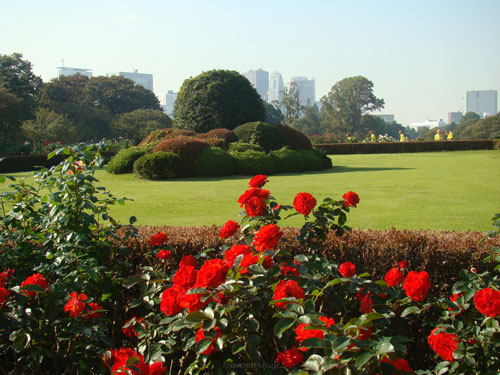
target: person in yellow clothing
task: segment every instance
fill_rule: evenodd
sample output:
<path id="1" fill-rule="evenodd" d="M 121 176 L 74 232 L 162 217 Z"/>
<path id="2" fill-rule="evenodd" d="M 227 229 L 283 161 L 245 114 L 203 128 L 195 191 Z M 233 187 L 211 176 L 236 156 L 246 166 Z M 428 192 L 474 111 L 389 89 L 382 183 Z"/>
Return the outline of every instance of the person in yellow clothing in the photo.
<path id="1" fill-rule="evenodd" d="M 453 135 L 452 131 L 446 131 L 445 133 L 447 136 L 447 140 L 452 140 L 454 139 L 454 135 Z"/>
<path id="2" fill-rule="evenodd" d="M 436 134 L 435 135 L 434 140 L 437 141 L 443 141 L 444 139 L 444 137 L 440 129 L 438 129 Z"/>
<path id="3" fill-rule="evenodd" d="M 370 131 L 370 138 L 371 142 L 375 142 L 376 141 L 376 137 L 373 131 L 371 129 Z"/>
<path id="4" fill-rule="evenodd" d="M 401 130 L 399 131 L 400 137 L 400 142 L 405 142 L 406 140 L 406 138 L 402 131 Z"/>

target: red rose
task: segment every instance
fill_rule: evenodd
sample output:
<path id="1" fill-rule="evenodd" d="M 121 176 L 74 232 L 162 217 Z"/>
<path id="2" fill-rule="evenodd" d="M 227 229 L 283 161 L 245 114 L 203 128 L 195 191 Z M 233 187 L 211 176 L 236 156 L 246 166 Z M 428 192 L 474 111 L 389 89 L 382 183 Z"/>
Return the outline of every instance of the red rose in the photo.
<path id="1" fill-rule="evenodd" d="M 258 263 L 261 256 L 262 255 L 254 255 L 251 253 L 247 253 L 243 258 L 239 266 L 241 268 L 240 273 L 241 274 L 247 274 L 248 272 L 248 267 L 253 264 L 257 264 Z M 266 256 L 262 262 L 262 266 L 267 269 L 269 269 L 272 265 L 272 261 L 270 257 Z"/>
<path id="2" fill-rule="evenodd" d="M 386 273 L 385 278 L 386 284 L 390 287 L 394 287 L 400 284 L 404 280 L 404 276 L 398 267 L 394 267 Z"/>
<path id="3" fill-rule="evenodd" d="M 459 297 L 463 297 L 463 294 L 456 293 L 449 297 L 450 301 L 457 303 L 457 301 Z M 451 307 L 448 308 L 448 311 L 455 311 L 462 312 L 460 311 L 464 308 L 463 307 L 459 305 L 458 308 L 459 306 L 458 310 L 456 310 Z"/>
<path id="4" fill-rule="evenodd" d="M 212 259 L 206 261 L 200 268 L 197 275 L 196 281 L 194 286 L 197 288 L 215 288 L 225 282 L 226 276 L 229 268 L 223 259 Z"/>
<path id="5" fill-rule="evenodd" d="M 149 374 L 149 366 L 144 363 L 144 359 L 143 355 L 139 354 L 133 350 L 128 348 L 120 348 L 122 349 L 112 351 L 112 359 L 111 374 L 123 374 L 140 375 Z M 135 357 L 138 359 L 135 361 L 130 361 L 130 357 Z M 129 361 L 133 363 L 133 364 L 126 365 Z"/>
<path id="6" fill-rule="evenodd" d="M 332 318 L 330 318 L 322 316 L 318 318 L 324 323 L 325 323 L 326 327 L 328 328 L 335 324 L 335 320 Z"/>
<path id="7" fill-rule="evenodd" d="M 2 308 L 5 303 L 8 299 L 8 297 L 10 294 L 10 293 L 6 288 L 2 287 L 0 287 L 0 308 Z"/>
<path id="8" fill-rule="evenodd" d="M 254 239 L 252 244 L 256 250 L 261 252 L 267 250 L 275 248 L 280 239 L 283 234 L 284 233 L 280 231 L 280 227 L 275 224 L 269 224 L 264 226 L 255 234 Z"/>
<path id="9" fill-rule="evenodd" d="M 174 287 L 176 286 L 164 290 L 161 296 L 160 310 L 168 316 L 172 316 L 177 314 L 182 311 L 182 307 L 180 306 L 181 294 L 182 292 L 180 287 Z"/>
<path id="10" fill-rule="evenodd" d="M 310 338 L 314 338 L 323 339 L 324 335 L 322 330 L 314 329 L 308 329 L 306 328 L 310 325 L 304 323 L 300 323 L 295 329 L 296 337 L 295 336 L 296 341 L 301 342 L 301 343 L 305 340 Z"/>
<path id="11" fill-rule="evenodd" d="M 184 266 L 179 268 L 174 275 L 172 281 L 174 286 L 177 286 L 183 289 L 188 289 L 192 287 L 195 283 L 197 278 L 198 271 L 192 266 Z"/>
<path id="12" fill-rule="evenodd" d="M 260 188 L 265 185 L 268 181 L 267 177 L 268 176 L 259 174 L 259 175 L 254 176 L 249 182 L 249 187 L 256 188 Z"/>
<path id="13" fill-rule="evenodd" d="M 304 215 L 305 216 L 309 215 L 309 214 L 316 204 L 316 200 L 311 194 L 307 193 L 301 193 L 298 193 L 294 199 L 293 204 L 297 212 Z"/>
<path id="14" fill-rule="evenodd" d="M 163 375 L 166 373 L 167 369 L 162 362 L 155 362 L 149 366 L 149 375 Z"/>
<path id="15" fill-rule="evenodd" d="M 180 300 L 180 305 L 182 308 L 186 308 L 188 312 L 191 312 L 198 311 L 207 306 L 209 302 L 209 299 L 206 299 L 203 303 L 202 301 L 202 297 L 203 299 L 206 295 L 207 294 L 198 293 L 194 294 L 185 294 L 181 295 Z"/>
<path id="16" fill-rule="evenodd" d="M 220 231 L 219 236 L 224 239 L 229 237 L 235 234 L 240 227 L 238 223 L 234 221 L 230 220 L 228 220 Z"/>
<path id="17" fill-rule="evenodd" d="M 444 359 L 450 362 L 456 361 L 453 357 L 453 353 L 456 349 L 458 345 L 459 340 L 455 334 L 451 334 L 441 331 L 435 335 L 434 332 L 441 328 L 438 327 L 432 330 L 428 338 L 428 342 L 432 349 L 440 356 Z"/>
<path id="18" fill-rule="evenodd" d="M 358 195 L 354 192 L 350 191 L 343 195 L 344 201 L 345 199 L 345 206 L 346 208 L 350 206 L 356 207 L 360 200 Z"/>
<path id="19" fill-rule="evenodd" d="M 398 370 L 406 372 L 413 373 L 413 369 L 411 368 L 406 360 L 399 358 L 394 361 L 391 361 L 388 357 L 384 357 L 381 361 L 382 362 L 388 363 L 395 367 Z"/>
<path id="20" fill-rule="evenodd" d="M 86 312 L 82 317 L 85 319 L 95 319 L 101 316 L 101 313 L 99 312 L 94 312 L 103 308 L 97 304 L 94 302 L 90 302 L 87 307 L 87 311 Z"/>
<path id="21" fill-rule="evenodd" d="M 372 309 L 373 302 L 371 299 L 372 292 L 370 291 L 365 294 L 362 289 L 361 292 L 357 293 L 356 296 L 360 302 L 360 309 L 363 314 L 371 313 Z"/>
<path id="22" fill-rule="evenodd" d="M 353 277 L 356 273 L 356 268 L 354 264 L 350 262 L 345 262 L 341 264 L 338 269 L 340 274 L 343 276 L 341 277 Z"/>
<path id="23" fill-rule="evenodd" d="M 158 259 L 162 259 L 166 260 L 170 258 L 171 255 L 171 251 L 167 250 L 160 250 L 156 256 Z"/>
<path id="24" fill-rule="evenodd" d="M 48 284 L 46 280 L 43 276 L 42 274 L 38 273 L 31 276 L 30 276 L 24 281 L 21 284 L 21 289 L 23 289 L 23 286 L 34 285 L 36 285 L 40 287 L 45 290 L 48 290 Z M 38 292 L 34 291 L 29 291 L 27 290 L 23 293 L 28 297 L 35 297 Z"/>
<path id="25" fill-rule="evenodd" d="M 150 240 L 150 244 L 154 246 L 160 246 L 164 244 L 168 239 L 165 233 L 163 232 L 157 232 L 156 234 L 152 236 Z"/>
<path id="26" fill-rule="evenodd" d="M 85 302 L 83 301 L 87 300 L 87 296 L 84 294 L 78 294 L 77 292 L 73 292 L 69 295 L 69 299 L 68 301 L 64 307 L 64 312 L 68 313 L 72 317 L 76 317 L 80 316 L 85 308 Z"/>
<path id="27" fill-rule="evenodd" d="M 244 256 L 248 254 L 251 254 L 251 250 L 250 246 L 238 244 L 239 245 L 234 245 L 229 249 L 225 251 L 224 258 L 226 263 L 229 267 L 233 267 L 234 261 L 239 255 L 243 255 Z"/>
<path id="28" fill-rule="evenodd" d="M 412 271 L 407 274 L 403 287 L 407 295 L 415 302 L 424 300 L 431 286 L 428 273 L 424 271 L 420 272 Z"/>
<path id="29" fill-rule="evenodd" d="M 281 363 L 281 365 L 287 368 L 291 368 L 295 366 L 296 365 L 301 364 L 304 360 L 302 352 L 298 349 L 299 348 L 295 346 L 290 349 L 283 352 L 279 352 L 276 358 L 276 362 Z"/>
<path id="30" fill-rule="evenodd" d="M 362 326 L 360 327 L 359 340 L 368 340 L 372 335 L 373 331 L 371 327 L 369 326 Z"/>
<path id="31" fill-rule="evenodd" d="M 406 269 L 407 267 L 407 261 L 405 260 L 400 262 L 399 261 L 398 265 L 400 269 Z"/>
<path id="32" fill-rule="evenodd" d="M 14 273 L 15 272 L 11 269 L 7 269 L 7 271 L 1 272 L 0 275 L 0 287 L 4 287 L 6 282 L 7 278 L 11 277 Z"/>
<path id="33" fill-rule="evenodd" d="M 221 337 L 222 333 L 220 329 L 216 326 L 215 325 L 213 329 L 215 332 L 216 336 L 215 338 L 211 338 L 212 342 L 209 346 L 207 346 L 209 347 L 200 354 L 206 355 L 210 355 L 215 349 L 213 345 L 213 342 L 215 342 L 217 338 Z M 198 342 L 206 338 L 207 338 L 204 334 L 203 326 L 201 326 L 196 333 L 195 337 L 195 341 Z"/>
<path id="34" fill-rule="evenodd" d="M 144 329 L 147 329 L 147 325 L 145 320 L 141 317 L 136 317 L 134 316 L 126 322 L 122 328 L 122 331 L 124 335 L 130 338 L 139 336 L 137 331 L 136 331 L 134 327 L 140 325 L 144 327 Z"/>
<path id="35" fill-rule="evenodd" d="M 477 310 L 484 315 L 490 317 L 495 317 L 500 315 L 500 292 L 492 289 L 488 287 L 478 291 L 475 295 L 473 300 Z"/>
<path id="36" fill-rule="evenodd" d="M 245 210 L 248 216 L 253 217 L 262 216 L 265 214 L 266 210 L 266 205 L 265 201 L 258 197 L 251 197 L 246 201 L 245 206 Z"/>
<path id="37" fill-rule="evenodd" d="M 197 268 L 196 260 L 195 259 L 193 255 L 187 255 L 183 256 L 179 264 L 179 268 L 180 268 L 184 266 L 191 266 L 195 268 Z"/>
<path id="38" fill-rule="evenodd" d="M 306 296 L 303 290 L 298 284 L 295 280 L 281 280 L 276 287 L 273 296 L 273 300 L 280 300 L 286 298 L 293 297 L 297 299 L 302 299 Z M 293 302 L 279 302 L 275 305 L 281 309 L 285 309 L 287 304 L 292 303 Z"/>
<path id="39" fill-rule="evenodd" d="M 268 199 L 269 199 L 270 192 L 267 190 L 262 189 L 258 188 L 250 188 L 241 195 L 238 200 L 238 203 L 240 203 L 240 207 L 243 207 L 250 198 L 255 197 L 259 198 L 259 199 L 264 201 Z"/>
<path id="40" fill-rule="evenodd" d="M 284 276 L 288 276 L 290 275 L 295 276 L 299 276 L 299 273 L 296 267 L 288 265 L 284 263 L 280 266 L 281 274 Z"/>

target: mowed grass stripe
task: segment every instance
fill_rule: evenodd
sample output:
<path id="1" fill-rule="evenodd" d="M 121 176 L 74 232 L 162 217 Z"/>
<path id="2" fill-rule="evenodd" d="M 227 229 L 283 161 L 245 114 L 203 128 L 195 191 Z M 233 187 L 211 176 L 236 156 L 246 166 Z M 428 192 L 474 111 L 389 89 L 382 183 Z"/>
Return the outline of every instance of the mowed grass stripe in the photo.
<path id="1" fill-rule="evenodd" d="M 269 176 L 270 182 L 265 186 L 281 204 L 291 204 L 297 192 L 310 192 L 319 201 L 326 197 L 340 199 L 342 194 L 350 190 L 357 192 L 361 199 L 360 204 L 349 213 L 348 224 L 356 228 L 381 230 L 393 228 L 400 229 L 420 229 L 464 231 L 471 230 L 486 231 L 491 229 L 491 216 L 500 210 L 500 151 L 461 151 L 452 152 L 397 154 L 345 155 L 332 156 L 334 168 L 327 171 L 297 174 L 282 174 Z M 224 178 L 204 179 L 197 178 L 157 182 L 137 180 L 133 175 L 111 175 L 103 171 L 97 171 L 96 176 L 100 181 L 99 185 L 107 187 L 115 196 L 135 199 L 122 206 L 114 206 L 110 214 L 125 224 L 131 215 L 137 216 L 137 225 L 221 225 L 228 219 L 237 220 L 240 210 L 237 199 L 247 187 L 250 176 L 233 176 Z M 288 226 L 300 226 L 303 221 L 297 216 L 281 224 Z M 5 190 L 5 184 L 0 189 Z"/>

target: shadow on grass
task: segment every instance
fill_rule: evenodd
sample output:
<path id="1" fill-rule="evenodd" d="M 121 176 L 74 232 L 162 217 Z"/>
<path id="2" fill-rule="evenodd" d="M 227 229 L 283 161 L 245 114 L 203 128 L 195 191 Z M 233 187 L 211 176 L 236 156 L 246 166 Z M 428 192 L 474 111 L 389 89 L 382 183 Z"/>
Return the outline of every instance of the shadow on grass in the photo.
<path id="1" fill-rule="evenodd" d="M 356 167 L 338 166 L 334 166 L 330 171 L 334 173 L 360 172 L 375 172 L 379 171 L 398 170 L 407 170 L 414 169 L 416 168 L 412 168 L 390 167 Z"/>

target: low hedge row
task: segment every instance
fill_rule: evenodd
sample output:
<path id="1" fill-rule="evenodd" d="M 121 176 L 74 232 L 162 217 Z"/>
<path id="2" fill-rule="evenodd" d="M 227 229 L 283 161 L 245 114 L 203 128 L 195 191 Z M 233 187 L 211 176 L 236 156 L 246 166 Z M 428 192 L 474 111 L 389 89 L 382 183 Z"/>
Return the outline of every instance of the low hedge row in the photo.
<path id="1" fill-rule="evenodd" d="M 454 141 L 422 141 L 400 142 L 360 143 L 347 143 L 317 144 L 313 146 L 324 151 L 328 154 L 360 154 L 383 153 L 405 153 L 443 151 L 455 151 L 493 149 L 496 147 L 497 142 L 493 140 L 458 140 Z"/>
<path id="2" fill-rule="evenodd" d="M 44 167 L 49 168 L 57 165 L 67 158 L 67 155 L 60 154 L 48 159 L 46 153 L 41 155 L 19 155 L 2 157 L 0 163 L 0 173 L 11 173 L 31 171 L 35 170 L 38 167 Z M 105 159 L 109 159 L 116 153 L 104 151 L 100 153 Z"/>

